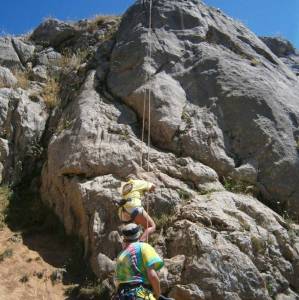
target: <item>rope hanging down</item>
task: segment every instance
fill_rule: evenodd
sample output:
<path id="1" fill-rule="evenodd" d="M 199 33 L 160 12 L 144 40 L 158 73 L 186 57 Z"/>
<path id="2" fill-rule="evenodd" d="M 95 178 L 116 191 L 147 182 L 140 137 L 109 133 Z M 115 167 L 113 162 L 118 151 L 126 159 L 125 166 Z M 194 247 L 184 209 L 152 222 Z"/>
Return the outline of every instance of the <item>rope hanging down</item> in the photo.
<path id="1" fill-rule="evenodd" d="M 145 125 L 146 105 L 146 99 L 148 103 L 148 113 L 147 120 L 148 118 L 147 145 L 147 170 L 149 173 L 150 169 L 150 146 L 151 124 L 151 76 L 147 73 L 146 77 L 146 81 L 148 84 L 148 88 L 144 90 L 143 106 L 142 129 L 141 146 L 141 150 L 140 165 L 142 168 L 143 162 L 143 146 L 145 130 Z M 150 63 L 151 62 L 152 54 L 152 0 L 149 0 L 149 18 L 148 37 L 148 41 L 149 47 L 147 48 L 146 61 L 146 62 Z M 146 200 L 146 210 L 148 214 L 149 212 L 149 196 L 147 193 Z M 149 225 L 149 221 L 147 218 L 147 227 L 146 225 L 147 229 Z M 148 235 L 147 237 L 147 243 L 148 241 Z"/>
<path id="2" fill-rule="evenodd" d="M 140 165 L 142 168 L 143 164 L 143 147 L 145 131 L 146 108 L 146 102 L 148 103 L 148 107 L 147 118 L 148 122 L 147 141 L 147 170 L 149 173 L 150 167 L 150 146 L 151 124 L 151 77 L 147 72 L 146 78 L 146 82 L 148 82 L 148 87 L 144 90 L 143 105 L 142 130 L 141 145 L 141 150 Z M 149 0 L 149 14 L 148 41 L 148 45 L 146 56 L 146 62 L 150 63 L 151 62 L 152 54 L 152 0 Z"/>

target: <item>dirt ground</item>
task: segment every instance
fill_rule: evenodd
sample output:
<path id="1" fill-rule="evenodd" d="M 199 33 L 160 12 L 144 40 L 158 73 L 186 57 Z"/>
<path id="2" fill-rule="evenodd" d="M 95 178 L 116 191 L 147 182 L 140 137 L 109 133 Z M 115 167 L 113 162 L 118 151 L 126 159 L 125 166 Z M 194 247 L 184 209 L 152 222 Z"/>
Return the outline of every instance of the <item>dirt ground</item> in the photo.
<path id="1" fill-rule="evenodd" d="M 9 228 L 5 227 L 0 230 L 0 300 L 56 300 L 69 299 L 64 295 L 65 291 L 69 286 L 63 284 L 60 279 L 57 270 L 61 270 L 69 252 L 69 249 L 55 238 L 49 235 L 35 234 L 28 236 L 13 232 Z"/>

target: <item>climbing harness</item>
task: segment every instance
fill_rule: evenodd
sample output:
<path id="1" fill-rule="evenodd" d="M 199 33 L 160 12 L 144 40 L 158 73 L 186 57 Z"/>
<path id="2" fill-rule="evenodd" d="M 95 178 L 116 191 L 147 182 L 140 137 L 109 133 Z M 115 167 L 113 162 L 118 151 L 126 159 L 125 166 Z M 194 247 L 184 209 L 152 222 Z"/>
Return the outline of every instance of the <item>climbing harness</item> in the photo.
<path id="1" fill-rule="evenodd" d="M 126 224 L 134 222 L 135 218 L 140 214 L 143 214 L 143 209 L 141 206 L 135 207 L 134 208 L 132 211 L 128 211 L 125 207 L 126 204 L 131 201 L 130 197 L 129 199 L 125 199 L 117 200 L 114 201 L 118 207 L 119 211 L 119 215 L 122 222 L 122 223 Z M 126 221 L 124 216 L 128 216 Z"/>
<path id="2" fill-rule="evenodd" d="M 151 291 L 151 288 L 147 285 L 145 285 L 141 283 L 137 284 L 121 284 L 118 289 L 117 294 L 111 299 L 114 300 L 155 300 L 155 299 Z"/>

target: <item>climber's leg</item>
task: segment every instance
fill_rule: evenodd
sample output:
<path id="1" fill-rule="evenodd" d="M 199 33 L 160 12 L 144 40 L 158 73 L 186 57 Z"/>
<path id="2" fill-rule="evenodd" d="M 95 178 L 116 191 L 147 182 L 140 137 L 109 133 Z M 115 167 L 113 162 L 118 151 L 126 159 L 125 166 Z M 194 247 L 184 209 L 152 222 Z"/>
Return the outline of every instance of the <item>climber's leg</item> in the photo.
<path id="1" fill-rule="evenodd" d="M 151 234 L 156 231 L 156 226 L 154 221 L 143 208 L 138 208 L 138 212 L 137 214 L 135 210 L 135 216 L 133 212 L 132 217 L 133 221 L 138 225 L 141 225 L 144 229 L 144 231 L 140 239 L 141 242 L 147 241 L 148 238 L 150 234 Z"/>

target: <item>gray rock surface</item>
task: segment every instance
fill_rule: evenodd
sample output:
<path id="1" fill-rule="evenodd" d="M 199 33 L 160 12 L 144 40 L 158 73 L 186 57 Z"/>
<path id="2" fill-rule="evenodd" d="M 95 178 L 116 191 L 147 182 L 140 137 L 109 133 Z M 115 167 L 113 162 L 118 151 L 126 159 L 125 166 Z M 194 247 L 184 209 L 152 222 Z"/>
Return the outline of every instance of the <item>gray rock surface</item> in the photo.
<path id="1" fill-rule="evenodd" d="M 48 158 L 43 170 L 42 178 L 43 182 L 41 193 L 45 201 L 55 208 L 56 212 L 63 221 L 68 233 L 75 232 L 84 238 L 86 251 L 92 251 L 92 261 L 97 261 L 96 256 L 99 252 L 111 258 L 115 257 L 119 244 L 113 240 L 109 242 L 111 232 L 117 230 L 118 219 L 113 201 L 121 196 L 118 191 L 121 184 L 121 180 L 132 171 L 137 172 L 142 171 L 139 167 L 141 145 L 133 130 L 137 122 L 135 114 L 124 105 L 109 101 L 95 91 L 96 82 L 94 70 L 87 78 L 78 97 L 71 104 L 64 113 L 60 122 L 59 129 L 50 142 L 48 149 Z M 192 183 L 197 190 L 206 192 L 210 190 L 223 189 L 222 185 L 219 183 L 217 174 L 210 168 L 190 159 L 178 159 L 171 153 L 163 154 L 152 148 L 152 154 L 151 167 L 160 175 L 141 175 L 161 186 L 160 192 L 154 197 L 153 210 L 160 213 L 172 210 L 175 204 L 181 202 L 184 195 L 192 192 L 182 180 L 186 180 Z M 143 145 L 143 150 L 147 146 Z"/>
<path id="2" fill-rule="evenodd" d="M 42 82 L 46 82 L 48 79 L 47 67 L 43 65 L 36 65 L 32 70 L 32 76 L 34 80 Z"/>
<path id="3" fill-rule="evenodd" d="M 45 49 L 36 55 L 36 64 L 40 65 L 44 65 L 59 66 L 61 62 L 61 58 L 62 58 L 61 54 L 50 47 Z"/>
<path id="4" fill-rule="evenodd" d="M 21 63 L 19 58 L 13 46 L 11 38 L 7 37 L 0 37 L 0 65 L 3 66 L 10 68 L 16 68 L 21 66 Z"/>
<path id="5" fill-rule="evenodd" d="M 17 38 L 12 38 L 12 42 L 15 50 L 19 58 L 23 65 L 33 60 L 34 56 L 35 46 L 31 44 L 27 41 L 26 42 L 21 39 Z"/>
<path id="6" fill-rule="evenodd" d="M 10 69 L 3 67 L 0 66 L 0 85 L 2 85 L 2 87 L 12 87 L 16 85 L 17 81 L 17 80 L 10 70 Z"/>
<path id="7" fill-rule="evenodd" d="M 0 89 L 0 136 L 3 140 L 6 140 L 6 151 L 5 160 L 1 159 L 6 168 L 5 174 L 5 181 L 18 182 L 27 171 L 34 166 L 33 162 L 35 158 L 41 154 L 41 147 L 39 143 L 44 131 L 48 114 L 43 103 L 35 102 L 30 100 L 28 92 L 19 89 L 15 90 L 9 89 Z"/>
<path id="8" fill-rule="evenodd" d="M 9 156 L 9 148 L 8 141 L 4 139 L 0 138 L 0 185 L 4 179 L 5 179 L 7 170 L 7 165 L 6 165 L 8 160 L 7 160 Z"/>
<path id="9" fill-rule="evenodd" d="M 279 57 L 285 57 L 290 55 L 295 54 L 295 49 L 291 43 L 287 40 L 279 37 L 260 37 L 263 42 L 270 48 L 273 53 Z"/>
<path id="10" fill-rule="evenodd" d="M 176 220 L 166 234 L 166 251 L 169 257 L 173 257 L 166 264 L 168 270 L 162 285 L 165 290 L 171 290 L 170 295 L 177 300 L 206 299 L 271 299 L 277 294 L 281 293 L 280 297 L 288 299 L 290 284 L 298 294 L 298 271 L 296 267 L 299 258 L 299 254 L 293 247 L 294 240 L 288 235 L 287 225 L 281 217 L 251 197 L 224 192 L 219 192 L 195 198 L 189 204 L 182 207 L 176 214 Z M 184 255 L 184 258 L 178 266 L 177 260 L 180 255 Z"/>
<path id="11" fill-rule="evenodd" d="M 277 37 L 261 37 L 262 41 L 270 48 L 272 52 L 278 56 L 298 77 L 299 75 L 299 53 L 289 41 L 285 39 Z"/>
<path id="12" fill-rule="evenodd" d="M 118 20 L 105 19 L 97 24 L 87 21 L 70 24 L 56 20 L 49 20 L 40 25 L 31 36 L 32 44 L 24 38 L 0 39 L 0 63 L 22 67 L 31 80 L 27 91 L 17 88 L 0 88 L 0 182 L 17 183 L 32 170 L 36 172 L 43 163 L 41 178 L 34 178 L 34 187 L 41 180 L 40 193 L 43 201 L 51 207 L 63 222 L 67 233 L 76 233 L 84 242 L 85 257 L 89 259 L 92 269 L 101 281 L 111 276 L 115 266 L 115 259 L 121 248 L 117 212 L 114 200 L 120 198 L 120 187 L 126 176 L 131 173 L 156 184 L 156 191 L 148 197 L 149 212 L 155 219 L 158 228 L 150 242 L 165 260 L 165 267 L 160 273 L 163 292 L 179 300 L 290 300 L 299 298 L 299 228 L 270 209 L 250 195 L 227 192 L 225 188 L 238 192 L 256 194 L 281 211 L 286 209 L 298 215 L 298 142 L 299 138 L 298 79 L 284 64 L 284 57 L 279 58 L 259 39 L 243 25 L 196 0 L 155 0 L 153 5 L 152 59 L 146 57 L 149 49 L 148 30 L 148 7 L 146 1 L 137 1 L 124 16 L 116 37 L 112 30 L 117 28 Z M 141 140 L 141 133 L 144 93 L 151 88 L 151 147 L 147 149 L 146 142 Z M 52 78 L 59 81 L 59 103 L 51 109 L 46 108 L 42 97 L 47 81 Z M 66 51 L 76 56 L 81 66 L 60 67 L 61 55 Z M 12 53 L 18 54 L 14 62 Z M 146 161 L 149 150 L 150 162 Z M 148 119 L 144 124 L 149 128 Z"/>
<path id="13" fill-rule="evenodd" d="M 117 42 L 112 52 L 110 72 L 108 76 L 108 85 L 111 92 L 133 108 L 141 119 L 144 92 L 149 86 L 152 90 L 151 119 L 153 141 L 158 147 L 175 152 L 179 155 L 187 155 L 215 169 L 220 176 L 232 176 L 250 163 L 252 169 L 250 178 L 244 174 L 243 178 L 255 182 L 263 196 L 275 205 L 278 200 L 298 214 L 299 210 L 298 194 L 299 163 L 297 145 L 297 138 L 299 111 L 298 95 L 299 83 L 296 77 L 266 46 L 261 40 L 241 24 L 225 16 L 221 11 L 206 7 L 203 3 L 195 1 L 157 1 L 153 4 L 153 32 L 151 37 L 152 59 L 147 58 L 149 44 L 146 13 L 144 5 L 139 1 L 129 9 L 123 18 L 117 37 Z"/>
<path id="14" fill-rule="evenodd" d="M 72 26 L 68 23 L 60 21 L 56 19 L 48 19 L 39 25 L 33 32 L 31 36 L 31 39 L 37 43 L 42 45 L 45 46 L 51 46 L 56 47 L 60 44 L 68 39 L 72 38 L 76 33 L 76 31 L 73 26 Z"/>

